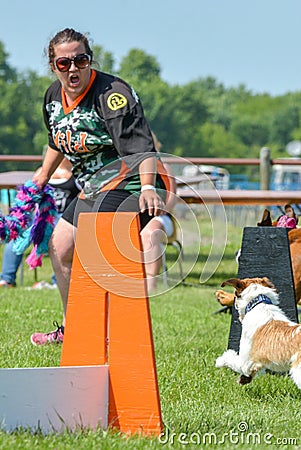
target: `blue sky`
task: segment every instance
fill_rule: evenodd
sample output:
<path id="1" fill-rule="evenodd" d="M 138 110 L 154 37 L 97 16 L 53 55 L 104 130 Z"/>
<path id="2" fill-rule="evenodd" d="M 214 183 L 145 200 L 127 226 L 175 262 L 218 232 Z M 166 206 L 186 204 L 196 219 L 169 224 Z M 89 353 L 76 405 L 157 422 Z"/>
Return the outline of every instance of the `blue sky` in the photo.
<path id="1" fill-rule="evenodd" d="M 19 70 L 31 69 L 45 75 L 47 69 L 47 60 L 43 55 L 43 51 L 51 37 L 62 28 L 72 27 L 89 34 L 95 45 L 101 45 L 113 54 L 117 62 L 132 48 L 139 48 L 156 57 L 160 65 L 162 78 L 171 84 L 185 84 L 199 77 L 213 76 L 227 87 L 243 84 L 254 93 L 267 93 L 277 95 L 301 90 L 301 0 L 295 0 L 116 0 L 112 2 L 101 0 L 53 0 L 49 1 L 37 0 L 24 1 L 18 0 L 8 0 L 1 11 L 0 40 L 4 43 L 6 52 L 9 53 L 9 63 Z"/>

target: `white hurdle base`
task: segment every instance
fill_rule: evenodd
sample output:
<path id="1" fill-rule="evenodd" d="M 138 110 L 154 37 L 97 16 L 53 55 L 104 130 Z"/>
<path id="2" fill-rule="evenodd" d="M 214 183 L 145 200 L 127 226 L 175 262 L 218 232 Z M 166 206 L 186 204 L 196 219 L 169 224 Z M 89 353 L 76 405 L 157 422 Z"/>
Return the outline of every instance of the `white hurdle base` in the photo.
<path id="1" fill-rule="evenodd" d="M 108 394 L 109 390 L 108 377 L 109 366 L 84 366 L 76 367 L 0 369 L 0 426 L 2 430 L 9 431 L 20 428 L 28 428 L 34 431 L 39 430 L 45 433 L 58 432 L 80 428 L 95 429 L 99 426 L 105 429 L 108 425 Z"/>

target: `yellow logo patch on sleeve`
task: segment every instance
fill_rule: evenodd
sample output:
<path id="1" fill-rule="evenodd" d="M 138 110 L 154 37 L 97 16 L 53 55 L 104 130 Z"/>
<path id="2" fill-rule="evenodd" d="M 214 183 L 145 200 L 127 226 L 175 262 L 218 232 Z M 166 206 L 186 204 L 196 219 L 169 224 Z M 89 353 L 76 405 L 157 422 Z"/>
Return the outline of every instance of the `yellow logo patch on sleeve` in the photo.
<path id="1" fill-rule="evenodd" d="M 113 93 L 111 94 L 110 94 L 107 100 L 107 104 L 110 109 L 114 111 L 122 108 L 127 105 L 127 101 L 126 97 L 119 93 Z"/>

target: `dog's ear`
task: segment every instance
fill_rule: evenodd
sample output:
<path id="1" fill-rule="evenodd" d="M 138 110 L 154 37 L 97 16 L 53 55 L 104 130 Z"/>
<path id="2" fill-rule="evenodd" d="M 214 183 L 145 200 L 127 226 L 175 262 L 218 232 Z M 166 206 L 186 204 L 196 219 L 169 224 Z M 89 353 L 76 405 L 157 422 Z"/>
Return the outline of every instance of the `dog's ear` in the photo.
<path id="1" fill-rule="evenodd" d="M 257 226 L 272 226 L 272 222 L 270 212 L 269 210 L 265 209 L 263 213 L 262 219 L 260 223 L 259 221 L 257 224 Z"/>
<path id="2" fill-rule="evenodd" d="M 239 289 L 243 287 L 243 281 L 237 278 L 233 278 L 228 280 L 227 280 L 222 283 L 221 286 L 222 287 L 224 287 L 226 285 L 230 285 L 234 287 L 236 288 L 234 289 Z"/>
<path id="3" fill-rule="evenodd" d="M 275 287 L 273 283 L 271 282 L 269 278 L 265 277 L 263 277 L 262 280 L 264 284 L 264 286 L 274 289 L 275 289 Z"/>

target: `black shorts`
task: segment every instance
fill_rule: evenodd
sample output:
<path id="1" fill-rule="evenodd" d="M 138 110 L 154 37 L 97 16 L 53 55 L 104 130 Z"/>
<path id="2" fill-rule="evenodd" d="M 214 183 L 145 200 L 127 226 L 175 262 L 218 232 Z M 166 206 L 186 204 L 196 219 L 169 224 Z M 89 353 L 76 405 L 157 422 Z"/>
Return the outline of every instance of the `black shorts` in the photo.
<path id="1" fill-rule="evenodd" d="M 94 212 L 139 212 L 141 229 L 154 217 L 148 214 L 148 211 L 140 214 L 139 201 L 139 196 L 130 193 L 130 192 L 123 190 L 112 190 L 101 193 L 96 200 L 92 200 L 76 198 L 71 202 L 62 215 L 65 220 L 74 226 L 77 227 L 79 213 Z"/>

